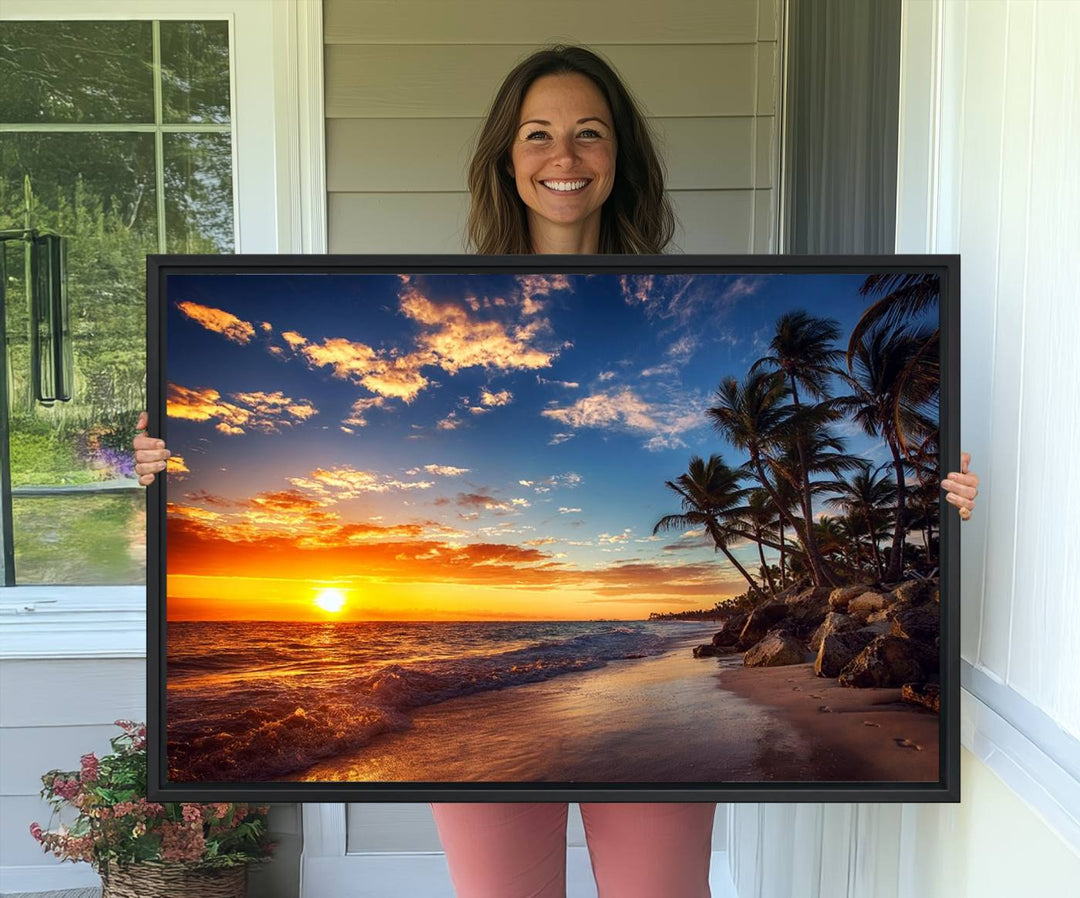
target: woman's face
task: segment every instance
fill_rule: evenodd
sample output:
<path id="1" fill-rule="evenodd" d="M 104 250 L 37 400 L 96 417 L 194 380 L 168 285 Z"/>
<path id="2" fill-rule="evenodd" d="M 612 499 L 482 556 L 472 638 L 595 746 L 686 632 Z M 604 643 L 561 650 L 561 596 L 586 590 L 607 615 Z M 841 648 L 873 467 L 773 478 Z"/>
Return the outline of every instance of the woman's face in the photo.
<path id="1" fill-rule="evenodd" d="M 616 143 L 612 115 L 600 90 L 588 77 L 578 74 L 559 74 L 540 77 L 529 88 L 522 103 L 511 151 L 512 171 L 519 195 L 529 211 L 530 230 L 535 237 L 537 227 L 591 225 L 598 227 L 601 208 L 611 192 L 615 175 Z"/>

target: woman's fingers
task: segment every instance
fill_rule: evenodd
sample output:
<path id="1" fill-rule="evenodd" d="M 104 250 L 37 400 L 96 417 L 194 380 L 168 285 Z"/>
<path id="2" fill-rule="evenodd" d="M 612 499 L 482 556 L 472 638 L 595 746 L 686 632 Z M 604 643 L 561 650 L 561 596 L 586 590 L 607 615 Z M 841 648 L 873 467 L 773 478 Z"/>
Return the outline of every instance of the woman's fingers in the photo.
<path id="1" fill-rule="evenodd" d="M 946 480 L 941 481 L 941 486 L 946 489 L 949 493 L 956 493 L 968 499 L 974 499 L 978 493 L 978 478 L 974 475 L 966 475 L 954 473 L 950 473 Z"/>
<path id="2" fill-rule="evenodd" d="M 137 448 L 135 454 L 135 459 L 137 463 L 150 463 L 164 460 L 171 457 L 171 452 L 167 449 L 146 448 L 141 450 Z"/>
<path id="3" fill-rule="evenodd" d="M 134 471 L 138 476 L 139 485 L 147 486 L 153 482 L 157 473 L 165 470 L 167 465 L 166 460 L 171 456 L 171 452 L 166 448 L 163 440 L 148 436 L 144 432 L 148 425 L 148 415 L 146 411 L 142 411 L 139 416 L 136 427 L 137 434 L 133 440 L 133 444 L 135 459 Z"/>
<path id="4" fill-rule="evenodd" d="M 961 453 L 961 472 L 950 472 L 940 483 L 941 487 L 946 490 L 946 500 L 957 507 L 962 521 L 970 519 L 974 505 L 974 500 L 978 494 L 978 488 L 979 478 L 974 473 L 969 473 L 970 453 Z"/>

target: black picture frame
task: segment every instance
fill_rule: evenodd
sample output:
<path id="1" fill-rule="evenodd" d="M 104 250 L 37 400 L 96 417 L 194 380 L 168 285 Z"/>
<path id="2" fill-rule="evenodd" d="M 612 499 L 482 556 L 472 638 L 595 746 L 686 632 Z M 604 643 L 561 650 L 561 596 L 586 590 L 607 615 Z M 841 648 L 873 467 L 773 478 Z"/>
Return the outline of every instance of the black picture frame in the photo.
<path id="1" fill-rule="evenodd" d="M 639 783 L 345 782 L 171 782 L 167 777 L 166 734 L 166 528 L 167 478 L 159 476 L 147 491 L 147 627 L 148 795 L 157 801 L 341 802 L 563 801 L 952 802 L 960 801 L 960 522 L 954 508 L 940 495 L 940 651 L 939 778 L 936 782 L 796 781 Z M 952 255 L 824 256 L 701 255 L 634 256 L 594 255 L 475 256 L 471 255 L 165 255 L 147 255 L 147 352 L 149 435 L 170 439 L 166 408 L 167 383 L 166 280 L 172 274 L 334 274 L 365 273 L 421 276 L 443 274 L 625 274 L 851 274 L 928 272 L 939 275 L 940 370 L 938 460 L 941 476 L 957 466 L 960 454 L 960 256 Z"/>

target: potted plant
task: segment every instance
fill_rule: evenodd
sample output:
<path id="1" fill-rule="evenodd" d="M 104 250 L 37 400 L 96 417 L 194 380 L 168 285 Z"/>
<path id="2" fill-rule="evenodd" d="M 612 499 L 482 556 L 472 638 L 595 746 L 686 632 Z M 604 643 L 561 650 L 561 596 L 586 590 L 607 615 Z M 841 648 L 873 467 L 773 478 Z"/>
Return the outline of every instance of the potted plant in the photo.
<path id="1" fill-rule="evenodd" d="M 31 834 L 44 848 L 63 860 L 88 861 L 102 877 L 103 898 L 140 898 L 151 895 L 161 898 L 244 898 L 248 864 L 270 860 L 274 846 L 269 840 L 267 820 L 268 807 L 253 808 L 244 803 L 156 803 L 146 799 L 147 762 L 145 725 L 119 719 L 122 734 L 110 740 L 114 752 L 99 758 L 92 753 L 83 755 L 79 772 L 52 770 L 42 776 L 42 797 L 54 808 L 50 828 L 58 815 L 75 813 L 74 821 L 46 831 L 36 822 L 30 825 Z"/>

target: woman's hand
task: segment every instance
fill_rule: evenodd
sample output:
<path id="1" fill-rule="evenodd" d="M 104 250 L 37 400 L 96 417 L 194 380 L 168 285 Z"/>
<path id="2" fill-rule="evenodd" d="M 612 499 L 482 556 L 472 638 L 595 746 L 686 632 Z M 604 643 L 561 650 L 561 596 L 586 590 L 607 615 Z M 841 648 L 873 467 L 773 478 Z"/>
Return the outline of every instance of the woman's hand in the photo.
<path id="1" fill-rule="evenodd" d="M 957 506 L 962 520 L 968 520 L 971 516 L 975 498 L 978 493 L 979 477 L 973 473 L 969 473 L 970 453 L 961 453 L 961 472 L 950 472 L 945 479 L 941 481 L 942 488 L 946 490 L 946 500 Z"/>
<path id="2" fill-rule="evenodd" d="M 165 469 L 166 465 L 166 459 L 171 456 L 171 452 L 165 448 L 164 441 L 138 433 L 133 440 L 133 446 L 135 450 L 135 469 L 140 484 L 146 486 L 153 482 L 156 473 Z M 144 410 L 140 415 L 136 427 L 136 431 L 145 431 L 148 424 L 148 414 Z"/>

